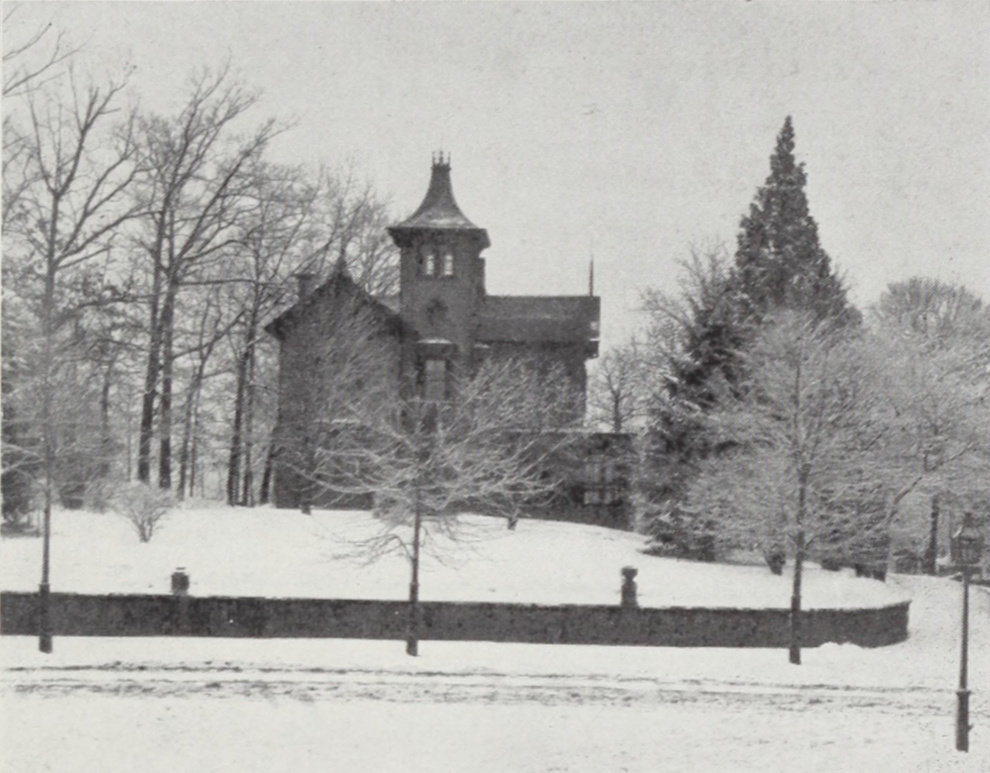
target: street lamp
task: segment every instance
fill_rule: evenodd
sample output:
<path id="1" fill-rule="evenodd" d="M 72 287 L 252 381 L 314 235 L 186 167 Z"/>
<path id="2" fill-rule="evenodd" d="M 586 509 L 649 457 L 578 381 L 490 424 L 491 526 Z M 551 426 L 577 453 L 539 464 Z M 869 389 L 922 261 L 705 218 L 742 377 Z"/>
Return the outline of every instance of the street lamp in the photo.
<path id="1" fill-rule="evenodd" d="M 954 561 L 962 570 L 963 583 L 962 637 L 961 646 L 960 681 L 957 693 L 956 736 L 956 748 L 960 751 L 969 751 L 969 700 L 970 692 L 967 686 L 969 581 L 969 571 L 980 563 L 983 549 L 983 538 L 981 532 L 974 523 L 972 513 L 966 511 L 962 526 L 953 534 L 951 547 Z"/>

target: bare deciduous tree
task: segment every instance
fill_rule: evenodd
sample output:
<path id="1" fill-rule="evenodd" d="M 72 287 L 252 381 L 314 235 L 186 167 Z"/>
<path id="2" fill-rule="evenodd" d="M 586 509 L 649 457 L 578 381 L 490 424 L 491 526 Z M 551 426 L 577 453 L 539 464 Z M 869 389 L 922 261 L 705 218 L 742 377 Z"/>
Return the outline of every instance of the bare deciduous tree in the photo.
<path id="1" fill-rule="evenodd" d="M 549 393 L 533 388 L 541 376 L 512 358 L 484 362 L 475 373 L 452 377 L 448 400 L 435 400 L 416 397 L 378 408 L 336 428 L 334 442 L 315 450 L 322 484 L 337 492 L 374 491 L 376 516 L 381 524 L 381 533 L 357 547 L 372 558 L 395 550 L 409 558 L 411 578 L 409 589 L 410 613 L 406 653 L 417 655 L 419 632 L 419 572 L 421 552 L 462 540 L 467 528 L 460 515 L 472 512 L 505 518 L 513 529 L 524 507 L 552 495 L 558 483 L 547 462 L 570 446 L 574 436 L 565 431 L 533 432 L 532 417 L 536 414 L 566 416 L 568 395 L 563 389 L 557 395 L 566 405 L 556 407 L 546 404 Z"/>
<path id="2" fill-rule="evenodd" d="M 745 392 L 739 399 L 723 401 L 708 421 L 724 450 L 708 459 L 690 489 L 688 500 L 695 511 L 709 520 L 716 534 L 731 545 L 760 545 L 769 555 L 784 549 L 793 557 L 789 658 L 792 663 L 800 663 L 800 620 L 803 565 L 814 542 L 860 543 L 883 539 L 884 473 L 872 464 L 889 435 L 891 420 L 877 361 L 861 339 L 808 317 L 788 312 L 760 333 L 745 357 Z"/>
<path id="3" fill-rule="evenodd" d="M 889 286 L 872 314 L 887 343 L 887 360 L 896 373 L 890 395 L 899 423 L 898 442 L 892 445 L 887 461 L 892 478 L 899 483 L 891 499 L 889 519 L 895 523 L 901 501 L 914 492 L 923 492 L 931 502 L 925 557 L 926 572 L 935 574 L 938 555 L 938 538 L 942 501 L 948 496 L 986 496 L 990 485 L 990 418 L 986 404 L 990 380 L 990 313 L 981 300 L 963 287 L 948 285 L 937 280 L 916 278 Z"/>
<path id="4" fill-rule="evenodd" d="M 317 195 L 316 189 L 305 184 L 298 170 L 259 163 L 254 170 L 238 251 L 244 258 L 240 263 L 240 275 L 229 276 L 230 302 L 240 307 L 243 312 L 232 338 L 234 354 L 235 394 L 227 475 L 227 500 L 229 504 L 253 505 L 253 469 L 254 465 L 256 388 L 262 323 L 291 295 L 291 272 L 309 261 L 306 244 L 312 239 L 316 228 L 314 212 Z"/>
<path id="5" fill-rule="evenodd" d="M 589 410 L 591 422 L 607 427 L 613 433 L 627 431 L 644 416 L 646 383 L 645 364 L 642 349 L 634 337 L 627 344 L 607 350 L 595 365 L 596 369 L 591 385 L 589 397 Z"/>
<path id="6" fill-rule="evenodd" d="M 139 213 L 139 205 L 125 198 L 137 174 L 133 112 L 118 123 L 115 114 L 123 83 L 79 88 L 71 77 L 68 94 L 50 94 L 40 90 L 28 94 L 29 132 L 20 172 L 28 182 L 16 202 L 17 213 L 8 218 L 4 241 L 6 259 L 13 251 L 22 269 L 42 282 L 38 309 L 41 349 L 36 369 L 39 394 L 43 480 L 45 548 L 42 567 L 43 609 L 47 603 L 48 575 L 48 541 L 58 453 L 54 409 L 57 367 L 61 360 L 56 351 L 60 332 L 76 325 L 78 308 L 63 295 L 62 279 L 71 273 L 79 276 L 85 288 L 84 269 L 100 257 L 107 258 L 119 227 Z M 43 621 L 41 648 L 50 652 L 51 640 Z"/>
<path id="7" fill-rule="evenodd" d="M 140 201 L 147 214 L 140 246 L 148 258 L 148 344 L 142 404 L 137 467 L 138 480 L 149 481 L 157 399 L 159 419 L 159 487 L 171 488 L 171 410 L 176 306 L 181 289 L 196 276 L 197 281 L 208 281 L 203 273 L 216 268 L 239 238 L 238 225 L 249 189 L 251 168 L 277 129 L 271 120 L 241 138 L 234 135 L 237 123 L 255 103 L 257 97 L 232 80 L 226 68 L 215 74 L 203 73 L 192 82 L 190 97 L 177 117 L 149 116 L 141 121 L 141 152 L 144 171 L 141 179 Z"/>
<path id="8" fill-rule="evenodd" d="M 5 37 L 2 56 L 3 68 L 3 97 L 7 99 L 26 95 L 39 89 L 52 79 L 60 75 L 60 67 L 76 53 L 77 49 L 67 44 L 64 34 L 54 28 L 52 24 L 45 24 L 21 34 L 19 40 L 9 40 L 10 31 L 19 27 L 17 16 L 21 3 L 9 3 L 4 11 L 2 21 Z"/>
<path id="9" fill-rule="evenodd" d="M 343 261 L 357 284 L 375 297 L 383 298 L 398 292 L 398 251 L 386 230 L 391 220 L 386 204 L 377 198 L 370 183 L 360 184 L 352 167 L 336 170 L 325 167 L 320 170 L 315 191 L 315 226 L 308 241 L 310 245 L 306 268 L 317 276 L 326 276 L 334 266 Z"/>

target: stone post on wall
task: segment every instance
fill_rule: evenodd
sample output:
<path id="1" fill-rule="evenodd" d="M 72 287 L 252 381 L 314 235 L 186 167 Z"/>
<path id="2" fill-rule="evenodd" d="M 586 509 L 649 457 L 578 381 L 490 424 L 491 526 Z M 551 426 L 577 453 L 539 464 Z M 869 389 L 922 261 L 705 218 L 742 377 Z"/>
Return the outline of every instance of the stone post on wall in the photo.
<path id="1" fill-rule="evenodd" d="M 637 591 L 637 585 L 635 581 L 638 571 L 635 567 L 627 566 L 622 568 L 621 572 L 623 577 L 623 581 L 621 589 L 621 606 L 624 608 L 638 608 Z"/>
<path id="2" fill-rule="evenodd" d="M 190 577 L 183 567 L 178 567 L 171 577 L 171 593 L 175 600 L 175 609 L 176 631 L 179 635 L 188 635 L 190 630 L 189 619 L 189 599 Z"/>

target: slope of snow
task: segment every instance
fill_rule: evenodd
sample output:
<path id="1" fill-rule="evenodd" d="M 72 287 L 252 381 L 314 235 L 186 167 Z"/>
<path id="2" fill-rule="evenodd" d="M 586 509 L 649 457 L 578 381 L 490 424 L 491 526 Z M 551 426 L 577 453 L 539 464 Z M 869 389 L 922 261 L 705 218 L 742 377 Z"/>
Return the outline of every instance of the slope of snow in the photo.
<path id="1" fill-rule="evenodd" d="M 369 563 L 360 546 L 379 528 L 368 512 L 319 511 L 311 517 L 289 510 L 213 508 L 179 510 L 172 514 L 149 544 L 140 543 L 128 523 L 116 515 L 57 511 L 53 517 L 51 585 L 54 592 L 168 593 L 171 572 L 183 566 L 191 577 L 191 593 L 198 595 L 403 599 L 410 579 L 406 558 L 395 553 Z M 497 601 L 536 603 L 614 604 L 619 602 L 622 566 L 637 566 L 640 604 L 644 606 L 788 607 L 790 591 L 789 571 L 775 577 L 763 566 L 712 565 L 642 554 L 643 537 L 593 526 L 525 519 L 511 532 L 503 520 L 466 515 L 459 542 L 441 544 L 423 557 L 420 596 L 426 600 Z M 826 572 L 811 566 L 804 579 L 804 603 L 807 608 L 874 606 L 901 600 L 907 596 L 892 585 L 851 576 L 849 572 Z M 18 538 L 0 540 L 0 587 L 6 590 L 35 590 L 39 581 L 41 545 L 38 539 Z"/>

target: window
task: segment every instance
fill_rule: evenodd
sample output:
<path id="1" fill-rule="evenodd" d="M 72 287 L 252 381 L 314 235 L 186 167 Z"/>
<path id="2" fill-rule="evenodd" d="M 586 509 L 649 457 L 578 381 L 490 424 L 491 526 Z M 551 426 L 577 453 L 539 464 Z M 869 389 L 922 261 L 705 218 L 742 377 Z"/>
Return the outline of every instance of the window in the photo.
<path id="1" fill-rule="evenodd" d="M 593 454 L 586 459 L 584 474 L 584 487 L 583 504 L 588 505 L 623 505 L 626 482 L 623 467 L 614 460 L 599 454 Z"/>
<path id="2" fill-rule="evenodd" d="M 428 246 L 424 246 L 421 250 L 420 257 L 420 262 L 423 276 L 434 276 L 436 272 L 436 252 Z"/>
<path id="3" fill-rule="evenodd" d="M 452 248 L 448 246 L 425 244 L 419 248 L 419 263 L 421 275 L 425 277 L 454 277 L 454 253 Z"/>
<path id="4" fill-rule="evenodd" d="M 424 362 L 423 375 L 423 398 L 432 401 L 441 401 L 446 399 L 447 393 L 446 385 L 447 367 L 446 359 L 429 359 Z"/>

